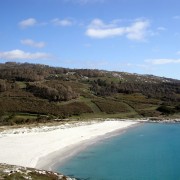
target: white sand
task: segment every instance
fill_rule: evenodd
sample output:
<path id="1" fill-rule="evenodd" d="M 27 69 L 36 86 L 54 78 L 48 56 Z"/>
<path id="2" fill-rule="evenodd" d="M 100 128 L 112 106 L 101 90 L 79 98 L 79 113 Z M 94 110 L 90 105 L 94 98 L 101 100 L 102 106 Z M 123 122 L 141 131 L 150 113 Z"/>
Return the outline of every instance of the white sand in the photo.
<path id="1" fill-rule="evenodd" d="M 123 129 L 129 127 L 138 122 L 126 121 L 114 121 L 110 120 L 112 121 L 96 122 L 90 124 L 86 123 L 71 125 L 68 124 L 56 127 L 50 128 L 45 127 L 41 129 L 34 129 L 30 130 L 24 129 L 16 130 L 12 130 L 0 133 L 0 163 L 4 163 L 29 167 L 36 167 L 39 160 L 46 159 L 52 153 L 56 151 L 60 151 L 64 152 L 71 147 L 80 143 L 83 143 L 101 136 L 114 131 Z"/>

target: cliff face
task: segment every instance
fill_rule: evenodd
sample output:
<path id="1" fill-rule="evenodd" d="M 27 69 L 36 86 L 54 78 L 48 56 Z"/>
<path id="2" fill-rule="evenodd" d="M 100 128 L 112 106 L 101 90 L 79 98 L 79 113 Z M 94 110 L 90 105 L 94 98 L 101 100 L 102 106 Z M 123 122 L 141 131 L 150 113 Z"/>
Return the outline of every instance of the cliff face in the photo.
<path id="1" fill-rule="evenodd" d="M 58 173 L 53 172 L 49 171 L 33 169 L 34 168 L 29 168 L 18 166 L 4 164 L 0 164 L 0 179 L 3 180 L 3 179 L 8 180 L 42 180 L 75 180 L 75 178 L 71 178 Z"/>

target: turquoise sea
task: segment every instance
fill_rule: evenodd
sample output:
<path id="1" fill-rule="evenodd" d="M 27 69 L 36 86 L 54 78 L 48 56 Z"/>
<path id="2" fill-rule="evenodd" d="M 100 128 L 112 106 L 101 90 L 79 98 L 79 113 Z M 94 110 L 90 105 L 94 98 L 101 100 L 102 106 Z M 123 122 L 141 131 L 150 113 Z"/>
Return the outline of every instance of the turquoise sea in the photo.
<path id="1" fill-rule="evenodd" d="M 78 178 L 84 180 L 180 180 L 180 124 L 170 124 L 146 123 L 136 127 L 128 129 L 126 132 L 116 136 L 102 140 L 76 155 L 60 166 L 55 170 L 69 176 Z"/>

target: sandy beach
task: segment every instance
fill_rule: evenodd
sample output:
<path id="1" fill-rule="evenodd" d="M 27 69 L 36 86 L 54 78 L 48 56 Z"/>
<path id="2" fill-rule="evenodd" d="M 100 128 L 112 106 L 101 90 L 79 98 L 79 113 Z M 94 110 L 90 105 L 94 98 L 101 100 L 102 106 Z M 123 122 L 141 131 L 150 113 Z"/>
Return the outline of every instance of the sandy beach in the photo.
<path id="1" fill-rule="evenodd" d="M 52 127 L 48 127 L 34 128 L 30 129 L 26 128 L 16 129 L 0 132 L 0 163 L 4 163 L 23 166 L 30 167 L 36 167 L 40 168 L 49 169 L 50 165 L 58 157 L 59 161 L 67 157 L 79 150 L 78 146 L 82 148 L 83 143 L 84 144 L 88 145 L 88 142 L 91 142 L 99 137 L 103 138 L 105 134 L 114 132 L 118 130 L 120 132 L 133 125 L 137 124 L 137 122 L 127 121 L 121 121 L 112 120 L 108 121 L 89 122 L 69 124 L 67 123 L 63 125 Z"/>

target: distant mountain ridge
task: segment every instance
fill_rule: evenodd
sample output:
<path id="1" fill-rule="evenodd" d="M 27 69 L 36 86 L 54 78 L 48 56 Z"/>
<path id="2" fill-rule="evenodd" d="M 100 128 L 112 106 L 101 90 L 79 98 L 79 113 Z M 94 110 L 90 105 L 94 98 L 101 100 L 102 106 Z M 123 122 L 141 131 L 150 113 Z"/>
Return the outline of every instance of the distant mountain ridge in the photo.
<path id="1" fill-rule="evenodd" d="M 46 65 L 38 64 L 8 62 L 0 65 L 0 106 L 2 107 L 0 111 L 0 124 L 16 124 L 53 121 L 51 119 L 78 118 L 109 117 L 126 118 L 149 117 L 157 117 L 167 115 L 179 116 L 180 98 L 180 80 L 150 75 L 143 75 L 112 71 L 85 69 L 72 69 L 57 67 L 51 67 Z"/>
<path id="2" fill-rule="evenodd" d="M 8 62 L 4 63 L 0 63 L 0 69 L 3 70 L 7 69 L 6 70 L 14 68 L 19 69 L 17 68 L 32 69 L 37 70 L 39 67 L 39 73 L 41 70 L 41 72 L 46 69 L 50 71 L 48 72 L 52 72 L 55 73 L 55 71 L 58 71 L 62 73 L 71 74 L 71 75 L 76 73 L 79 74 L 88 74 L 88 71 L 90 76 L 93 74 L 89 72 L 94 72 L 97 74 L 98 73 L 102 75 L 103 74 L 110 74 L 115 77 L 123 78 L 126 80 L 130 79 L 131 78 L 135 79 L 134 78 L 138 81 L 139 79 L 140 78 L 148 80 L 154 80 L 155 82 L 159 81 L 158 82 L 162 81 L 163 82 L 180 82 L 180 80 L 166 77 L 162 77 L 149 74 L 141 74 L 124 72 L 112 71 L 103 70 L 93 69 L 74 69 L 59 67 L 52 67 L 47 65 L 39 64 L 23 63 L 11 62 Z"/>

